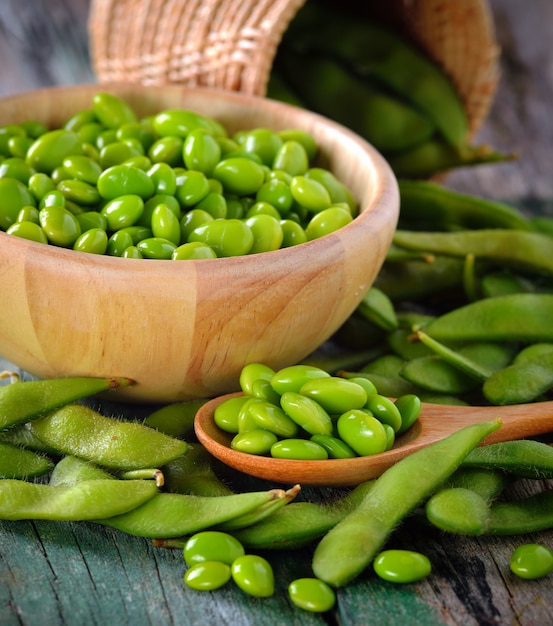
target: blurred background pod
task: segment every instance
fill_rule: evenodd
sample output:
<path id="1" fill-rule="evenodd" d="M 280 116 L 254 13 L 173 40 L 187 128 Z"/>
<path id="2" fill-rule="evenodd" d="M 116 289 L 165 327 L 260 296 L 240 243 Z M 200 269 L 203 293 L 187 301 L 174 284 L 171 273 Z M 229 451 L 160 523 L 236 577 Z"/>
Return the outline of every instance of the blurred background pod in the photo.
<path id="1" fill-rule="evenodd" d="M 207 86 L 266 96 L 274 61 L 283 37 L 304 8 L 308 9 L 321 0 L 202 0 L 92 0 L 89 18 L 90 50 L 93 69 L 99 82 L 130 82 L 150 84 L 178 83 L 193 86 Z M 385 3 L 369 0 L 361 4 L 347 0 L 339 5 L 339 11 L 350 12 L 368 22 L 374 20 L 389 27 L 415 46 L 440 67 L 453 84 L 467 116 L 468 139 L 474 136 L 490 109 L 499 77 L 499 52 L 490 10 L 485 0 L 390 0 Z"/>

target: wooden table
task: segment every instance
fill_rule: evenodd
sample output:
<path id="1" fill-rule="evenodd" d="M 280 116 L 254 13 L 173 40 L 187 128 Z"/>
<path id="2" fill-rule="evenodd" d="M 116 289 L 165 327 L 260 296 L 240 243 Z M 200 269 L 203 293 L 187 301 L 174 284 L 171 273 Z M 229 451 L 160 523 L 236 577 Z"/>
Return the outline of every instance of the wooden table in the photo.
<path id="1" fill-rule="evenodd" d="M 443 536 L 408 522 L 390 539 L 390 545 L 418 550 L 430 556 L 434 566 L 433 574 L 420 583 L 397 587 L 377 579 L 368 572 L 339 592 L 336 611 L 320 616 L 295 609 L 287 599 L 286 585 L 293 578 L 309 574 L 309 551 L 268 555 L 276 571 L 277 591 L 273 599 L 250 599 L 231 585 L 215 593 L 193 592 L 182 585 L 184 566 L 181 553 L 152 547 L 150 542 L 92 524 L 10 522 L 0 524 L 0 623 L 4 626 L 81 626 L 250 625 L 305 624 L 378 625 L 397 624 L 425 626 L 491 624 L 532 626 L 553 623 L 552 576 L 538 581 L 524 581 L 511 574 L 507 563 L 514 548 L 523 542 L 538 541 L 553 547 L 551 531 L 525 537 L 477 538 Z M 552 213 L 553 185 L 553 4 L 548 0 L 524 3 L 519 0 L 491 0 L 498 37 L 502 50 L 502 77 L 493 108 L 478 137 L 500 149 L 519 152 L 520 158 L 515 162 L 458 171 L 449 176 L 445 184 L 461 191 L 514 202 L 547 213 Z M 95 81 L 87 55 L 87 0 L 0 0 L 0 96 L 45 86 Z M 527 494 L 532 487 L 521 485 L 519 495 Z M 302 497 L 321 497 L 306 489 Z"/>

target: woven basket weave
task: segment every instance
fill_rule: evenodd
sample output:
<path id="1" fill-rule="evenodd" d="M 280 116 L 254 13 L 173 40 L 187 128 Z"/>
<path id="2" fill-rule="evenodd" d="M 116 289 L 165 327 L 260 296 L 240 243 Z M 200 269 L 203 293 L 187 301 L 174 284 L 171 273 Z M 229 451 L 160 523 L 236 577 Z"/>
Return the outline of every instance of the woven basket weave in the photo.
<path id="1" fill-rule="evenodd" d="M 226 89 L 257 95 L 265 95 L 272 63 L 282 36 L 289 24 L 306 0 L 91 0 L 89 23 L 91 60 L 99 83 L 126 82 L 156 85 L 171 83 Z M 472 135 L 479 128 L 491 105 L 498 80 L 498 47 L 494 38 L 493 24 L 488 6 L 483 0 L 388 0 L 387 7 L 393 9 L 395 22 L 438 63 L 453 81 L 464 104 Z"/>

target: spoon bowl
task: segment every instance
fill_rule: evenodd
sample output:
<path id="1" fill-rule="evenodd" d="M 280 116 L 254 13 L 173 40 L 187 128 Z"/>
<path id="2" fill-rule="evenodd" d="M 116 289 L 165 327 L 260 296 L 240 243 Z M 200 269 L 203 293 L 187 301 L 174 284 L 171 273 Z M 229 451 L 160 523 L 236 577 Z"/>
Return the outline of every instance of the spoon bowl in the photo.
<path id="1" fill-rule="evenodd" d="M 337 487 L 353 486 L 377 477 L 402 458 L 441 439 L 466 426 L 496 418 L 502 418 L 502 426 L 484 440 L 484 444 L 517 439 L 546 433 L 553 430 L 553 401 L 530 404 L 502 406 L 456 406 L 422 403 L 420 416 L 411 429 L 397 438 L 393 448 L 383 453 L 350 459 L 308 460 L 289 460 L 249 454 L 233 450 L 230 446 L 232 436 L 218 428 L 214 421 L 214 410 L 224 401 L 241 393 L 225 395 L 211 400 L 201 407 L 196 416 L 195 431 L 199 441 L 216 458 L 234 469 L 256 477 L 281 483 L 298 483 L 302 485 Z"/>

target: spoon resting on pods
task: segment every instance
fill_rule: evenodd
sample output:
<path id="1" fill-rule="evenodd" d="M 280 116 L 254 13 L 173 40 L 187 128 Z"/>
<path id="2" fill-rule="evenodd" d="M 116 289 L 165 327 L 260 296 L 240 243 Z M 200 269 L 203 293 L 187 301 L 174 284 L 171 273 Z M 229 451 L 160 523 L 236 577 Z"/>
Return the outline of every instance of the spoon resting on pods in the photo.
<path id="1" fill-rule="evenodd" d="M 402 458 L 441 439 L 466 426 L 500 417 L 502 426 L 486 438 L 483 444 L 489 444 L 543 434 L 553 430 L 553 401 L 503 406 L 457 406 L 422 403 L 420 414 L 414 425 L 397 439 L 392 449 L 382 453 L 348 459 L 308 460 L 291 460 L 255 455 L 233 450 L 230 446 L 232 436 L 219 428 L 214 422 L 214 411 L 223 401 L 242 394 L 232 393 L 210 400 L 199 409 L 195 421 L 195 431 L 198 439 L 213 456 L 231 468 L 252 476 L 281 483 L 298 483 L 304 485 L 336 487 L 353 486 L 377 477 Z"/>

